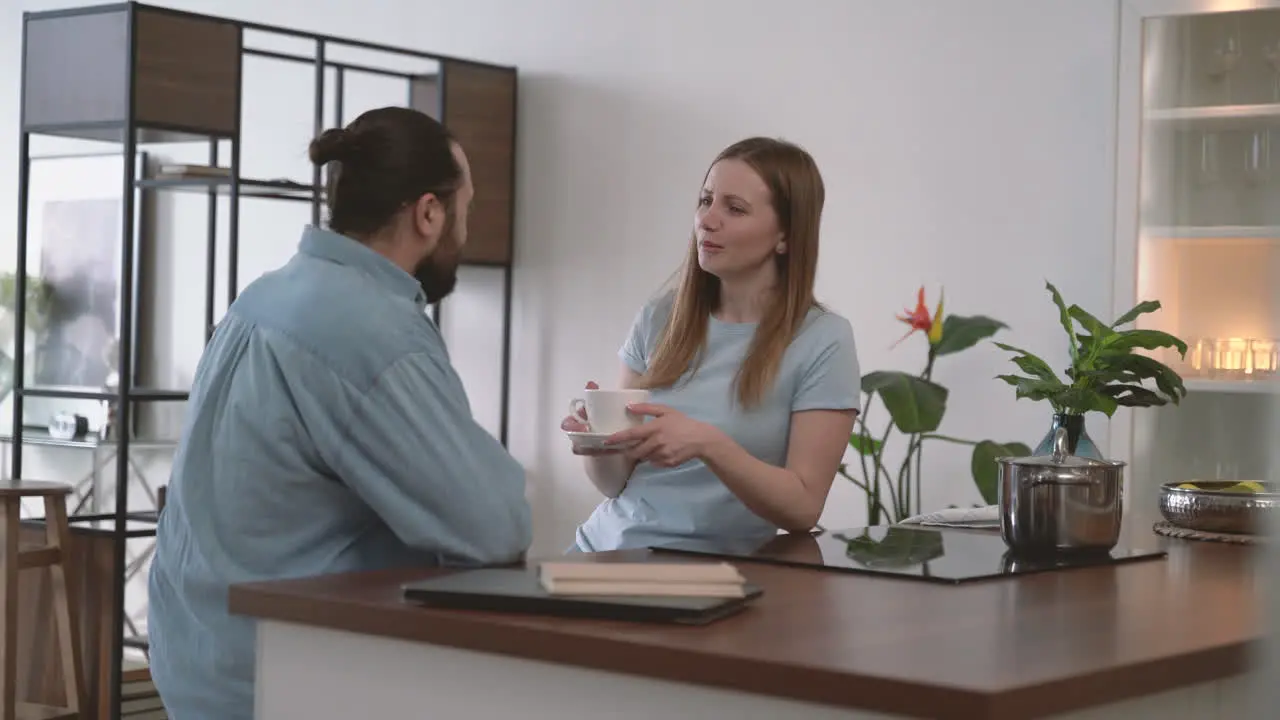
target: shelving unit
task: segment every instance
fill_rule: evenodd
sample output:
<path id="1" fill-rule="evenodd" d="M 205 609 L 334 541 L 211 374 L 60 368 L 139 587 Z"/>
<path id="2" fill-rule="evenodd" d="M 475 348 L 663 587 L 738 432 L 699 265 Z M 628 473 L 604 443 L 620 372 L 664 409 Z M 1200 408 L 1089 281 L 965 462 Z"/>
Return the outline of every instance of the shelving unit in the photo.
<path id="1" fill-rule="evenodd" d="M 1272 435 L 1269 409 L 1280 383 L 1280 0 L 1122 0 L 1118 162 L 1115 313 L 1123 312 L 1139 300 L 1160 300 L 1162 311 L 1142 318 L 1138 326 L 1170 331 L 1190 344 L 1185 361 L 1172 351 L 1157 356 L 1184 376 L 1189 395 L 1180 407 L 1147 408 L 1119 412 L 1112 425 L 1111 455 L 1130 462 L 1128 507 L 1148 520 L 1157 519 L 1159 485 L 1168 482 L 1201 479 L 1263 479 L 1267 475 Z"/>
<path id="2" fill-rule="evenodd" d="M 1199 242 L 1228 241 L 1246 239 L 1271 240 L 1280 237 L 1280 226 L 1183 226 L 1155 227 L 1145 230 L 1144 241 L 1157 242 L 1166 240 L 1179 241 L 1193 240 Z"/>
<path id="3" fill-rule="evenodd" d="M 1193 342 L 1193 351 L 1185 361 L 1166 353 L 1164 360 L 1177 364 L 1199 392 L 1238 392 L 1240 388 L 1264 387 L 1278 378 L 1275 348 L 1280 342 L 1280 324 L 1273 306 L 1274 269 L 1280 256 L 1280 9 L 1158 17 L 1144 25 L 1143 182 L 1137 267 L 1138 296 L 1160 298 L 1166 309 L 1159 317 L 1144 318 Z"/>
<path id="4" fill-rule="evenodd" d="M 284 180 L 269 181 L 240 178 L 236 184 L 239 196 L 266 199 L 290 200 L 309 203 L 314 203 L 315 193 L 312 186 L 292 181 Z M 188 178 L 145 178 L 137 181 L 137 187 L 144 189 L 207 193 L 214 192 L 220 195 L 231 195 L 233 185 L 229 179 L 211 178 Z"/>
<path id="5" fill-rule="evenodd" d="M 1268 394 L 1275 395 L 1280 394 L 1280 382 L 1268 380 L 1250 380 L 1232 379 L 1218 380 L 1192 377 L 1184 380 L 1188 393 L 1229 393 L 1252 394 Z"/>
<path id="6" fill-rule="evenodd" d="M 300 149 L 325 127 L 345 123 L 367 107 L 351 100 L 350 83 L 357 77 L 374 76 L 402 83 L 398 101 L 437 117 L 448 126 L 468 152 L 477 193 L 462 263 L 502 272 L 502 353 L 499 440 L 507 442 L 510 366 L 517 76 L 514 68 L 359 41 L 127 2 L 115 4 L 24 14 L 21 101 L 14 388 L 11 473 L 23 477 L 23 449 L 35 438 L 23 409 L 30 398 L 98 401 L 114 405 L 114 427 L 131 429 L 141 403 L 185 402 L 187 390 L 150 386 L 137 370 L 142 361 L 136 342 L 143 307 L 158 300 L 145 295 L 139 257 L 149 251 L 147 233 L 136 212 L 143 200 L 160 194 L 197 194 L 207 198 L 203 248 L 181 247 L 178 251 L 202 253 L 206 261 L 202 317 L 195 318 L 207 343 L 219 314 L 241 290 L 242 202 L 266 200 L 309 204 L 312 224 L 321 223 L 324 184 L 320 169 L 310 169 L 310 178 L 245 177 L 245 60 L 274 62 L 311 69 L 314 84 L 309 123 L 288 139 Z M 119 186 L 121 242 L 115 389 L 43 387 L 27 383 L 26 310 L 30 209 L 29 174 L 35 140 L 43 138 L 107 144 L 125 160 Z M 116 432 L 114 511 L 71 518 L 87 534 L 110 543 L 113 607 L 124 608 L 127 540 L 154 537 L 158 511 L 132 511 L 129 502 L 129 447 L 141 441 L 130 432 Z M 124 612 L 115 612 L 106 668 L 89 666 L 86 678 L 109 677 L 105 687 L 91 684 L 88 710 L 94 717 L 119 718 L 124 646 L 146 646 L 145 638 L 126 638 Z M 227 177 L 160 177 L 137 170 L 142 153 L 159 156 L 179 147 L 200 149 L 203 164 L 226 167 Z M 274 39 L 291 50 L 259 43 Z M 156 234 L 173 233 L 175 228 L 156 227 Z M 354 54 L 382 60 L 353 60 Z M 220 262 L 224 287 L 218 292 Z M 86 664 L 98 655 L 85 652 Z"/>

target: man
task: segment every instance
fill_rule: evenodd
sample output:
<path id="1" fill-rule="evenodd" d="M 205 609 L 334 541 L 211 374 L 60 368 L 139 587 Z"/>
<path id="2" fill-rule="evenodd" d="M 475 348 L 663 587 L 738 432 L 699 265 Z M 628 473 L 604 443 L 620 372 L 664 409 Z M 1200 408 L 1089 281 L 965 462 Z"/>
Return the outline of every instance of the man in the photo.
<path id="1" fill-rule="evenodd" d="M 329 169 L 329 228 L 306 227 L 296 254 L 287 264 L 250 284 L 227 311 L 199 363 L 159 530 L 149 587 L 152 674 L 168 710 L 176 720 L 246 720 L 253 715 L 254 631 L 252 620 L 227 613 L 229 584 L 407 565 L 494 564 L 519 560 L 530 544 L 530 518 L 522 468 L 472 417 L 465 392 L 426 308 L 453 290 L 473 188 L 466 154 L 438 122 L 416 111 L 394 107 L 369 111 L 345 128 L 328 130 L 311 143 L 312 161 Z"/>

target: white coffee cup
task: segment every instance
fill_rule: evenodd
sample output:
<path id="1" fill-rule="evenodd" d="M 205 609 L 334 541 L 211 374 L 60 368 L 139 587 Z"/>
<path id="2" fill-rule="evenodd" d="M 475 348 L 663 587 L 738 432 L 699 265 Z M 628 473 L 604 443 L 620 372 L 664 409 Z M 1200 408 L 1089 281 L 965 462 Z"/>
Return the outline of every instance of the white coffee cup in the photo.
<path id="1" fill-rule="evenodd" d="M 629 412 L 627 408 L 631 404 L 648 402 L 650 391 L 639 389 L 609 390 L 601 389 L 589 389 L 584 391 L 584 397 L 572 400 L 570 404 L 570 414 L 580 418 L 584 409 L 591 433 L 612 434 L 642 424 L 645 420 L 644 416 Z"/>

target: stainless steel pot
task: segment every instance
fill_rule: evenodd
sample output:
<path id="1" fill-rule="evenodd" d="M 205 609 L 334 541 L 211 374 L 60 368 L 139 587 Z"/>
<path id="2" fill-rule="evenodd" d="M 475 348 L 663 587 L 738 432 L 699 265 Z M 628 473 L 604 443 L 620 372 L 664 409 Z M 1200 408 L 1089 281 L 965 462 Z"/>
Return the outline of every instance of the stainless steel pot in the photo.
<path id="1" fill-rule="evenodd" d="M 1018 554 L 1048 554 L 1070 552 L 1107 552 L 1116 545 L 1120 533 L 1123 510 L 1122 498 L 1124 462 L 1095 460 L 1071 455 L 1068 451 L 1067 430 L 1061 427 L 1055 433 L 1053 454 L 1019 458 L 998 458 L 998 491 L 1002 537 L 1009 548 Z"/>

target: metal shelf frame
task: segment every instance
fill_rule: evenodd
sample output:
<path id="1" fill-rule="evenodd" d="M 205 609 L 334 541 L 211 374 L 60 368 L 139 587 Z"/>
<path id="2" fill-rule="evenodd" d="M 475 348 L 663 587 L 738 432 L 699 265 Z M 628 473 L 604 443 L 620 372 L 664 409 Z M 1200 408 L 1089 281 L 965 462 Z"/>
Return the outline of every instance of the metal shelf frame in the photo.
<path id="1" fill-rule="evenodd" d="M 23 14 L 22 104 L 19 140 L 13 423 L 10 466 L 13 477 L 22 477 L 24 438 L 24 398 L 38 397 L 93 399 L 116 402 L 115 511 L 109 515 L 79 516 L 99 523 L 112 519 L 116 568 L 126 568 L 125 540 L 155 534 L 137 528 L 138 522 L 158 522 L 158 514 L 129 511 L 129 458 L 135 402 L 185 402 L 187 391 L 135 387 L 135 324 L 140 303 L 138 269 L 139 230 L 135 210 L 140 192 L 184 191 L 208 194 L 204 319 L 206 343 L 214 332 L 217 294 L 218 232 L 218 200 L 228 201 L 225 300 L 228 307 L 239 294 L 240 199 L 249 198 L 311 203 L 311 222 L 320 225 L 324 190 L 321 169 L 315 168 L 310 185 L 290 181 L 249 179 L 241 176 L 242 67 L 246 55 L 315 66 L 314 134 L 333 124 L 342 125 L 344 76 L 351 71 L 405 79 L 407 101 L 412 95 L 412 83 L 423 76 L 374 65 L 344 62 L 326 57 L 332 48 L 351 48 L 410 58 L 516 73 L 516 68 L 370 42 L 129 2 Z M 26 337 L 28 238 L 32 138 L 38 134 L 116 142 L 125 161 L 120 181 L 122 206 L 119 345 L 117 363 L 120 384 L 114 393 L 26 385 Z M 172 123 L 147 121 L 138 116 L 138 13 L 234 25 L 238 39 L 234 125 L 229 132 Z M 124 114 L 119 120 L 43 124 L 28 122 L 28 61 L 31 23 L 59 18 L 74 18 L 105 13 L 128 13 Z M 229 142 L 228 177 L 170 179 L 142 177 L 136 162 L 142 144 L 207 141 L 209 165 L 220 165 L 220 143 Z M 507 445 L 509 424 L 512 293 L 512 261 L 464 263 L 501 269 L 503 276 L 500 442 Z M 123 648 L 140 644 L 137 639 L 125 637 L 125 577 L 116 572 L 113 590 L 121 611 L 115 619 L 110 674 L 111 717 L 119 718 Z M 315 43 L 315 57 L 244 47 L 246 30 Z M 439 76 L 439 119 L 445 120 L 444 74 Z M 514 219 L 514 125 L 513 121 L 510 210 Z M 335 72 L 334 99 L 325 98 L 328 72 Z M 433 318 L 440 323 L 440 304 L 432 307 Z M 513 89 L 511 113 L 514 120 L 516 100 Z"/>

